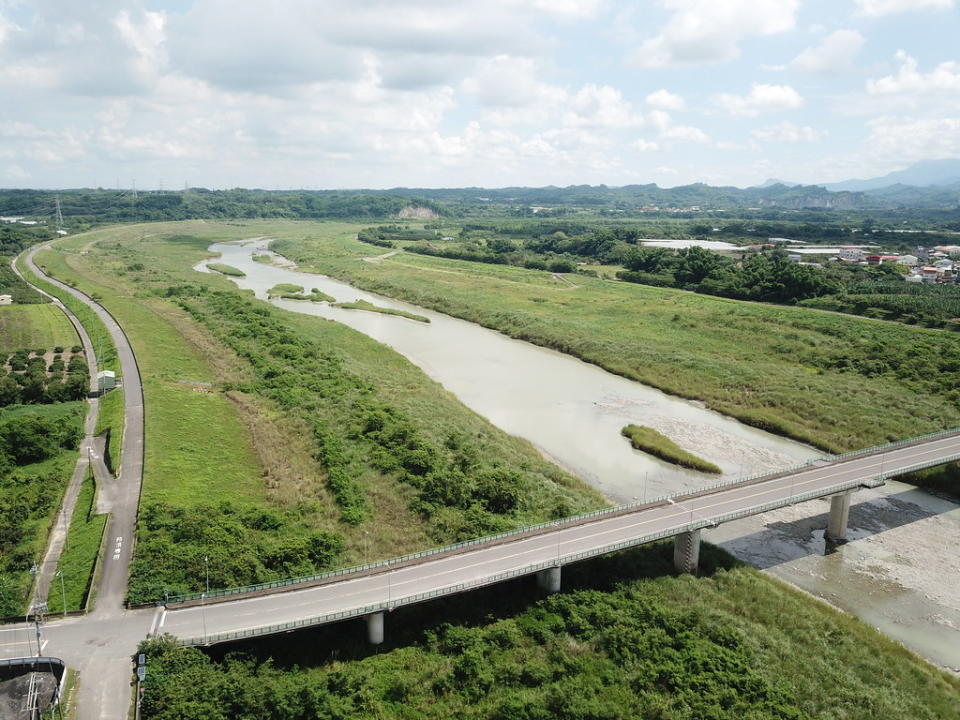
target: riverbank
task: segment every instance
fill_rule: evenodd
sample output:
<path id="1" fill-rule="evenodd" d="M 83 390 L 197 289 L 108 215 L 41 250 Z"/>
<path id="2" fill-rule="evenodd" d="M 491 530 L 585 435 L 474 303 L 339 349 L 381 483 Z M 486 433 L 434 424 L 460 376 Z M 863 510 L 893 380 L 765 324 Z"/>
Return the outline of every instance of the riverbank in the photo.
<path id="1" fill-rule="evenodd" d="M 960 370 L 952 369 L 947 359 L 960 354 L 960 338 L 918 328 L 877 324 L 852 317 L 828 316 L 800 308 L 768 306 L 578 276 L 578 288 L 559 283 L 545 272 L 405 254 L 380 259 L 379 263 L 360 262 L 378 252 L 343 232 L 325 232 L 320 228 L 312 235 L 279 240 L 272 246 L 304 269 L 331 275 L 367 289 L 475 322 L 508 335 L 574 355 L 616 373 L 682 397 L 700 400 L 714 409 L 750 424 L 833 451 L 855 449 L 960 424 L 960 390 L 943 393 L 944 385 L 960 389 Z"/>

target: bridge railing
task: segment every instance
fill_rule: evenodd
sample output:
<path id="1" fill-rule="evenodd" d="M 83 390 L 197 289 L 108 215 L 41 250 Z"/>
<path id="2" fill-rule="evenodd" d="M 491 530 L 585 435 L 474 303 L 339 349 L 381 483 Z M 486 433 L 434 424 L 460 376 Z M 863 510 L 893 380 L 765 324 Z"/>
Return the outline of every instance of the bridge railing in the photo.
<path id="1" fill-rule="evenodd" d="M 576 525 L 605 516 L 627 512 L 641 507 L 657 505 L 695 493 L 710 492 L 722 488 L 740 484 L 760 481 L 804 470 L 821 461 L 836 462 L 885 450 L 891 450 L 907 445 L 951 436 L 960 432 L 960 428 L 954 428 L 884 445 L 880 445 L 840 455 L 829 455 L 812 458 L 804 462 L 773 471 L 767 471 L 722 481 L 690 491 L 667 494 L 584 513 L 559 520 L 545 522 L 440 547 L 432 548 L 398 557 L 306 576 L 291 578 L 264 583 L 200 592 L 166 596 L 158 605 L 224 597 L 321 582 L 343 576 L 385 569 L 438 554 L 453 553 L 476 546 L 498 542 L 505 539 L 543 530 L 571 525 Z M 928 467 L 924 465 L 913 469 L 898 470 L 898 474 Z"/>
<path id="2" fill-rule="evenodd" d="M 904 440 L 878 445 L 863 449 L 846 453 L 825 456 L 825 459 L 832 461 L 839 461 L 855 457 L 887 450 L 891 450 L 908 445 L 948 437 L 960 433 L 960 428 L 953 428 L 947 430 L 939 431 Z"/>
<path id="3" fill-rule="evenodd" d="M 363 616 L 425 601 L 532 574 L 541 570 L 584 560 L 627 549 L 691 531 L 712 527 L 722 523 L 845 491 L 860 485 L 860 480 L 848 480 L 828 487 L 809 490 L 796 494 L 791 491 L 781 497 L 753 507 L 707 516 L 692 510 L 690 522 L 668 529 L 645 534 L 626 540 L 574 553 L 564 554 L 469 582 L 455 584 L 412 595 L 397 597 L 377 603 L 297 620 L 241 630 L 180 639 L 181 645 L 210 645 L 258 636 L 276 634 Z M 897 470 L 897 474 L 927 468 L 931 462 L 917 464 Z M 944 459 L 937 459 L 936 464 L 960 460 L 960 453 Z"/>

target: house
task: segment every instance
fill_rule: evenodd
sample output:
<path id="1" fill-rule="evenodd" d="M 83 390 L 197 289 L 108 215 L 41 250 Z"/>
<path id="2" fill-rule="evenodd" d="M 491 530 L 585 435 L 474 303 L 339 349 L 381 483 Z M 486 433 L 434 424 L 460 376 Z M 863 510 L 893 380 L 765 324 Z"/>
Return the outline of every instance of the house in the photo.
<path id="1" fill-rule="evenodd" d="M 904 280 L 909 283 L 919 283 L 923 282 L 923 277 L 918 274 L 910 274 L 912 275 L 905 276 Z"/>
<path id="2" fill-rule="evenodd" d="M 798 263 L 802 263 L 802 255 L 798 254 L 788 254 L 787 258 L 791 262 Z"/>
<path id="3" fill-rule="evenodd" d="M 922 268 L 920 272 L 923 281 L 928 283 L 932 283 L 936 282 L 939 274 L 939 270 L 935 267 L 931 267 L 927 266 Z"/>
<path id="4" fill-rule="evenodd" d="M 12 305 L 13 301 L 12 295 L 6 294 L 2 294 L 0 297 L 0 306 Z"/>
<path id="5" fill-rule="evenodd" d="M 900 265 L 904 265 L 910 267 L 916 267 L 919 263 L 919 258 L 913 255 L 903 255 L 896 260 L 896 264 Z"/>
<path id="6" fill-rule="evenodd" d="M 899 257 L 898 255 L 882 254 L 872 254 L 866 256 L 867 265 L 877 266 L 885 262 L 896 261 Z"/>
<path id="7" fill-rule="evenodd" d="M 104 370 L 97 373 L 97 388 L 100 393 L 103 393 L 116 387 L 116 375 L 114 371 L 108 370 Z"/>
<path id="8" fill-rule="evenodd" d="M 864 253 L 862 249 L 854 247 L 844 246 L 845 247 L 840 247 L 838 255 L 841 260 L 848 261 L 863 261 Z"/>

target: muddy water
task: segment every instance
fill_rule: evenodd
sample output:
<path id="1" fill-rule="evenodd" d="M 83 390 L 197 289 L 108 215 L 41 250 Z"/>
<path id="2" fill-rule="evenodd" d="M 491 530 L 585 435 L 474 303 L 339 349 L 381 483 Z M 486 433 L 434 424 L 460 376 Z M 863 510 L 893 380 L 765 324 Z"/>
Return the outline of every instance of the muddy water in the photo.
<path id="1" fill-rule="evenodd" d="M 678 399 L 560 353 L 506 337 L 472 323 L 359 290 L 331 278 L 252 261 L 252 254 L 264 241 L 247 244 L 215 244 L 209 250 L 222 254 L 222 262 L 245 271 L 246 278 L 230 278 L 242 288 L 254 290 L 258 297 L 265 298 L 268 289 L 281 282 L 319 289 L 340 301 L 364 299 L 379 306 L 405 310 L 430 318 L 430 324 L 378 313 L 337 308 L 324 303 L 274 299 L 279 307 L 339 321 L 397 350 L 456 395 L 460 401 L 507 432 L 528 439 L 546 455 L 606 494 L 612 501 L 625 502 L 690 489 L 747 474 L 794 465 L 818 454 L 813 448 L 751 428 L 692 402 Z M 685 448 L 717 464 L 724 471 L 721 477 L 684 470 L 633 450 L 619 432 L 629 422 L 654 427 Z"/>
<path id="2" fill-rule="evenodd" d="M 791 465 L 817 455 L 814 449 L 752 429 L 691 402 L 682 401 L 561 354 L 506 337 L 473 324 L 360 290 L 326 277 L 253 261 L 251 255 L 266 243 L 258 243 L 213 245 L 211 250 L 222 254 L 222 262 L 243 269 L 247 277 L 232 279 L 265 299 L 268 288 L 282 282 L 317 288 L 341 301 L 367 300 L 381 306 L 411 311 L 431 319 L 430 325 L 402 318 L 302 301 L 274 300 L 279 307 L 340 321 L 397 350 L 456 395 L 465 404 L 508 432 L 528 439 L 549 456 L 619 503 L 715 483 L 717 478 L 678 469 L 632 450 L 618 432 L 630 421 L 655 427 L 680 445 L 720 465 L 726 478 Z M 827 555 L 823 535 L 830 501 L 819 500 L 728 523 L 705 534 L 705 538 L 724 547 L 738 557 L 854 615 L 940 665 L 960 671 L 960 525 L 960 506 L 892 481 L 883 488 L 856 493 L 850 515 L 850 542 Z"/>

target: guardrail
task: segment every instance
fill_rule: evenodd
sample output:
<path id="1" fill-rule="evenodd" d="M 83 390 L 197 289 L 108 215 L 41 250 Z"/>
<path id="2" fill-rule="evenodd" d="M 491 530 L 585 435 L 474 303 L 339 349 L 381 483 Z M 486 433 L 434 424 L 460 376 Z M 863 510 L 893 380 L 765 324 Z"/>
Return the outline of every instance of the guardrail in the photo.
<path id="1" fill-rule="evenodd" d="M 691 510 L 691 521 L 669 529 L 648 533 L 626 540 L 574 553 L 566 554 L 465 583 L 460 583 L 382 602 L 282 623 L 236 631 L 180 639 L 180 645 L 209 645 L 247 638 L 281 633 L 330 623 L 394 609 L 532 574 L 542 570 L 596 557 L 697 530 L 717 526 L 718 524 L 845 491 L 862 485 L 862 480 L 850 480 L 830 486 L 788 495 L 750 508 L 709 516 L 692 517 L 698 513 Z M 945 462 L 960 460 L 960 453 L 945 459 L 916 464 L 903 469 L 897 469 L 897 473 L 909 472 Z M 887 478 L 878 475 L 877 481 L 882 481 Z"/>
<path id="2" fill-rule="evenodd" d="M 365 573 L 376 570 L 382 570 L 441 553 L 454 553 L 471 547 L 495 543 L 504 539 L 544 530 L 580 524 L 600 517 L 629 512 L 642 507 L 654 506 L 693 495 L 697 495 L 736 485 L 754 483 L 802 471 L 821 461 L 838 462 L 865 455 L 949 436 L 960 433 L 960 427 L 883 445 L 876 446 L 838 456 L 820 456 L 801 463 L 771 472 L 763 472 L 724 481 L 700 488 L 693 492 L 673 493 L 589 512 L 554 521 L 545 522 L 449 545 L 425 550 L 394 558 L 317 574 L 257 584 L 217 590 L 168 596 L 156 602 L 158 605 L 224 597 L 234 595 L 315 583 L 346 575 Z M 913 470 L 897 470 L 898 475 Z M 953 460 L 938 460 L 937 465 Z M 915 469 L 931 466 L 924 465 Z"/>

